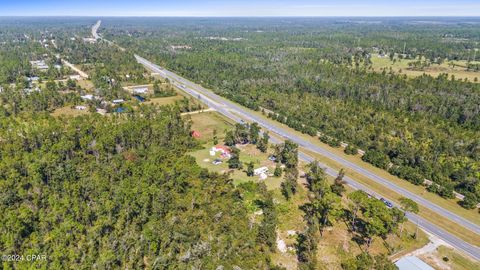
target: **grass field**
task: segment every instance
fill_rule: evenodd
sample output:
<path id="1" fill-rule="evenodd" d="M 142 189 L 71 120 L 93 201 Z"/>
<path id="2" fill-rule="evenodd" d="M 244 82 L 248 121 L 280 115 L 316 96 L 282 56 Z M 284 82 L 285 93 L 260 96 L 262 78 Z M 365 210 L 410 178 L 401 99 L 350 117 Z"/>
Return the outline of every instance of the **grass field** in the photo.
<path id="1" fill-rule="evenodd" d="M 152 104 L 160 106 L 169 105 L 174 104 L 176 100 L 177 101 L 183 99 L 183 96 L 179 95 L 175 95 L 177 96 L 170 97 L 166 97 L 152 98 L 148 101 L 147 101 L 143 104 Z"/>
<path id="2" fill-rule="evenodd" d="M 82 88 L 86 89 L 87 91 L 91 91 L 95 88 L 93 83 L 90 80 L 86 80 L 85 79 L 77 81 L 77 84 Z"/>
<path id="3" fill-rule="evenodd" d="M 420 256 L 421 259 L 436 269 L 439 270 L 451 269 L 456 270 L 465 270 L 480 269 L 480 262 L 477 262 L 463 256 L 452 249 L 444 246 L 440 246 L 434 252 Z"/>
<path id="4" fill-rule="evenodd" d="M 71 107 L 73 106 L 64 106 L 66 107 L 59 108 L 55 110 L 55 111 L 51 113 L 52 116 L 57 117 L 64 116 L 68 117 L 72 117 L 89 114 L 88 110 L 78 110 Z"/>
<path id="5" fill-rule="evenodd" d="M 217 137 L 219 142 L 223 142 L 224 135 L 226 130 L 233 129 L 233 124 L 228 120 L 219 114 L 215 112 L 203 112 L 205 113 L 194 114 L 185 116 L 185 118 L 189 118 L 192 122 L 192 130 L 199 132 L 202 136 L 198 139 L 203 143 L 211 142 L 213 139 L 213 134 L 215 129 L 217 132 Z"/>
<path id="6" fill-rule="evenodd" d="M 443 73 L 448 73 L 449 75 L 453 75 L 458 79 L 467 79 L 472 83 L 477 77 L 480 81 L 480 72 L 467 71 L 466 66 L 466 61 L 451 61 L 440 64 L 442 65 L 433 64 L 421 71 L 419 70 L 413 70 L 409 69 L 409 63 L 415 62 L 415 60 L 411 60 L 401 59 L 396 58 L 396 62 L 394 63 L 390 61 L 389 57 L 380 57 L 377 55 L 372 55 L 372 66 L 375 71 L 380 71 L 385 68 L 389 69 L 391 68 L 394 72 L 404 74 L 411 77 L 422 76 L 420 75 L 427 74 L 436 77 Z M 452 64 L 456 66 L 450 65 Z"/>
<path id="7" fill-rule="evenodd" d="M 250 181 L 257 182 L 262 181 L 257 176 L 249 177 L 246 174 L 246 164 L 250 162 L 254 163 L 256 168 L 265 166 L 269 168 L 269 172 L 273 174 L 276 164 L 268 159 L 269 153 L 263 153 L 258 150 L 255 145 L 238 145 L 237 147 L 241 150 L 240 159 L 244 166 L 243 170 L 229 170 L 226 158 L 221 165 L 212 165 L 213 160 L 220 158 L 219 154 L 211 157 L 209 151 L 213 144 L 213 136 L 214 130 L 217 130 L 217 137 L 219 144 L 223 144 L 224 135 L 226 130 L 230 130 L 234 128 L 233 124 L 228 120 L 216 112 L 208 112 L 185 116 L 191 118 L 192 124 L 192 130 L 199 132 L 201 136 L 199 139 L 203 144 L 204 148 L 191 153 L 192 156 L 196 158 L 197 163 L 201 166 L 210 170 L 211 171 L 221 173 L 229 173 L 235 184 L 238 184 Z M 282 179 L 277 177 L 268 177 L 265 181 L 267 187 L 271 190 L 279 188 L 281 183 Z"/>
<path id="8" fill-rule="evenodd" d="M 220 174 L 227 173 L 234 182 L 235 186 L 241 183 L 252 181 L 253 182 L 265 182 L 269 190 L 279 189 L 283 178 L 275 177 L 269 177 L 265 180 L 260 180 L 258 176 L 249 177 L 246 173 L 246 163 L 253 162 L 256 168 L 265 166 L 269 168 L 269 172 L 273 173 L 276 164 L 268 160 L 268 154 L 259 152 L 253 145 L 238 146 L 241 150 L 240 159 L 243 164 L 243 169 L 239 170 L 232 170 L 228 168 L 227 159 L 222 159 L 218 153 L 214 156 L 210 156 L 209 151 L 212 144 L 206 144 L 204 149 L 198 150 L 189 154 L 194 157 L 200 166 L 206 168 L 210 171 L 220 173 Z M 221 159 L 224 163 L 217 165 L 211 164 L 214 159 Z"/>

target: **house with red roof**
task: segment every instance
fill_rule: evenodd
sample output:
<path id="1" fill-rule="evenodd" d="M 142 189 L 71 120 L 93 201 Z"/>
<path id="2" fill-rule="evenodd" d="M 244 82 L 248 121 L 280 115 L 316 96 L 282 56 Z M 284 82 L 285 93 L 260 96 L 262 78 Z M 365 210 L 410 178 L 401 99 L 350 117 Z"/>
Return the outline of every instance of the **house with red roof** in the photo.
<path id="1" fill-rule="evenodd" d="M 191 136 L 194 138 L 198 138 L 196 139 L 201 138 L 201 134 L 197 131 L 192 131 Z"/>
<path id="2" fill-rule="evenodd" d="M 216 145 L 211 148 L 211 152 L 218 153 L 216 152 L 220 152 L 222 158 L 230 158 L 231 156 L 231 151 L 229 147 L 221 145 Z"/>

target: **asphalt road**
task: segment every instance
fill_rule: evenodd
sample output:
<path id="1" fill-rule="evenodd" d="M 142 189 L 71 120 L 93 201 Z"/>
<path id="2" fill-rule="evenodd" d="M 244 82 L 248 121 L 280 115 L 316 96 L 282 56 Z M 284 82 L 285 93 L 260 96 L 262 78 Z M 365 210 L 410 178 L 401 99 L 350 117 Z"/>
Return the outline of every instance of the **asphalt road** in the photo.
<path id="1" fill-rule="evenodd" d="M 415 194 L 410 192 L 367 170 L 326 150 L 295 135 L 280 127 L 278 127 L 251 113 L 240 106 L 223 98 L 204 88 L 154 64 L 139 56 L 135 56 L 138 62 L 150 70 L 161 75 L 162 77 L 167 78 L 176 86 L 192 96 L 200 100 L 210 107 L 227 117 L 237 122 L 247 121 L 256 122 L 265 129 L 284 138 L 292 140 L 300 146 L 322 155 L 337 162 L 346 168 L 361 174 L 391 189 L 405 197 L 409 198 L 415 201 L 419 204 L 451 220 L 459 225 L 459 231 L 464 227 L 480 235 L 480 226 L 473 223 Z M 424 230 L 440 238 L 453 247 L 480 261 L 480 248 L 464 241 L 449 233 L 426 220 L 414 214 L 407 213 L 407 217 L 414 223 L 416 223 Z M 360 189 L 380 199 L 380 195 L 349 177 L 345 177 L 346 183 L 356 189 Z M 327 174 L 336 177 L 339 172 L 322 164 Z M 299 158 L 308 162 L 314 161 L 313 157 L 309 156 L 304 153 L 300 152 Z M 272 137 L 273 143 L 279 143 L 281 142 Z"/>
<path id="2" fill-rule="evenodd" d="M 96 40 L 100 39 L 100 37 L 97 32 L 101 24 L 101 20 L 99 20 L 92 28 L 92 34 L 93 38 L 98 39 Z"/>

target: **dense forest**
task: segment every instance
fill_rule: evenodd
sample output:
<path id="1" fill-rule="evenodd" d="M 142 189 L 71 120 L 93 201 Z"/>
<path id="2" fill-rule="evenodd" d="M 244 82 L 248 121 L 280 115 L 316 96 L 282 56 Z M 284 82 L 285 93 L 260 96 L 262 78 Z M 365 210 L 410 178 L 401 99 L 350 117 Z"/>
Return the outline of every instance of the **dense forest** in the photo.
<path id="1" fill-rule="evenodd" d="M 40 260 L 37 265 L 50 269 L 66 269 L 81 265 L 85 269 L 96 268 L 127 268 L 184 269 L 194 267 L 213 269 L 221 265 L 230 269 L 237 264 L 248 269 L 261 269 L 267 266 L 266 255 L 259 250 L 255 235 L 256 228 L 250 227 L 242 200 L 227 177 L 213 174 L 199 168 L 186 152 L 196 146 L 190 135 L 189 125 L 183 121 L 175 109 L 164 108 L 160 110 L 148 107 L 140 112 L 118 117 L 89 116 L 72 119 L 57 119 L 41 114 L 27 114 L 16 117 L 1 117 L 0 173 L 1 195 L 1 233 L 0 248 L 4 254 L 48 254 L 48 265 Z M 5 267 L 13 266 L 7 263 Z"/>
<path id="2" fill-rule="evenodd" d="M 341 141 L 349 144 L 349 153 L 356 153 L 358 148 L 367 152 L 362 159 L 416 184 L 422 184 L 426 178 L 438 184 L 430 186 L 429 190 L 451 199 L 455 190 L 468 196 L 462 205 L 472 209 L 480 199 L 480 94 L 480 85 L 445 75 L 435 78 L 428 75 L 412 78 L 391 71 L 375 72 L 371 69 L 370 55 L 379 50 L 387 54 L 405 53 L 403 57 L 414 58 L 420 55 L 433 60 L 458 59 L 470 61 L 480 34 L 476 24 L 462 21 L 440 23 L 403 20 L 368 21 L 344 21 L 340 19 L 269 19 L 203 20 L 159 19 L 153 22 L 132 21 L 123 24 L 112 19 L 106 34 L 118 42 L 195 81 L 200 82 L 222 95 L 256 110 L 269 109 L 271 117 L 305 133 L 317 135 L 325 142 L 333 146 L 340 146 Z"/>

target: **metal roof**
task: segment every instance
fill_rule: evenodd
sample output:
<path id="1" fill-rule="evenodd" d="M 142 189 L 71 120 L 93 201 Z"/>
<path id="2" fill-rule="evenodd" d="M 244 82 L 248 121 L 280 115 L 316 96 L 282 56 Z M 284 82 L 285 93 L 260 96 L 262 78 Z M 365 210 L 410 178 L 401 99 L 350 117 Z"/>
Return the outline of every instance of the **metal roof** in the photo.
<path id="1" fill-rule="evenodd" d="M 402 258 L 395 263 L 399 270 L 436 270 L 418 258 L 414 256 L 408 256 Z"/>

